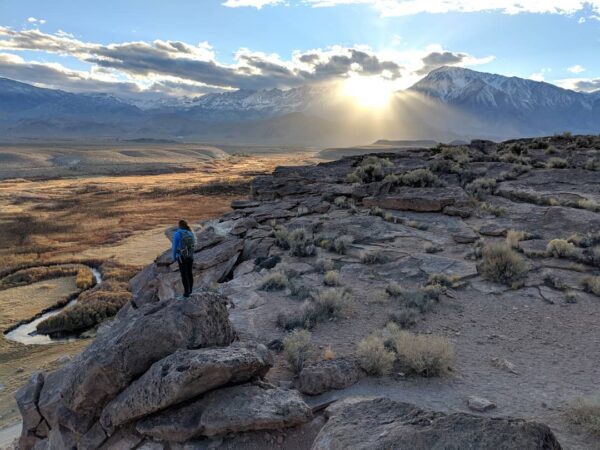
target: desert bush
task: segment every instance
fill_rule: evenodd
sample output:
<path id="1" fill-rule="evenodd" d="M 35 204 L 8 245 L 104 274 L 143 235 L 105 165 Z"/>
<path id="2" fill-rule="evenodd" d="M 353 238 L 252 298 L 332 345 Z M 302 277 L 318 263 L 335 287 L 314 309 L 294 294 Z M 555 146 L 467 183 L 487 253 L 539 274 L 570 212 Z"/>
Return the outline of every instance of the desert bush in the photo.
<path id="1" fill-rule="evenodd" d="M 427 285 L 439 285 L 445 287 L 452 287 L 457 280 L 457 277 L 449 275 L 442 273 L 431 274 L 428 278 Z"/>
<path id="2" fill-rule="evenodd" d="M 388 262 L 388 258 L 383 251 L 379 250 L 367 252 L 362 253 L 361 258 L 361 262 L 364 264 L 373 265 L 378 264 L 382 264 Z"/>
<path id="3" fill-rule="evenodd" d="M 347 208 L 349 204 L 348 198 L 345 196 L 336 196 L 334 200 L 334 205 L 339 208 Z"/>
<path id="4" fill-rule="evenodd" d="M 340 284 L 340 275 L 339 271 L 335 270 L 330 270 L 325 273 L 324 280 L 324 284 L 327 286 L 339 286 Z"/>
<path id="5" fill-rule="evenodd" d="M 587 233 L 584 235 L 577 233 L 575 233 L 568 238 L 567 240 L 575 245 L 579 247 L 586 248 L 593 247 L 600 244 L 600 233 Z"/>
<path id="6" fill-rule="evenodd" d="M 489 213 L 497 217 L 501 217 L 506 215 L 508 213 L 507 212 L 506 208 L 499 206 L 494 205 L 487 202 L 483 202 L 479 204 L 479 208 L 481 211 Z"/>
<path id="7" fill-rule="evenodd" d="M 416 324 L 419 311 L 414 308 L 402 308 L 397 312 L 391 313 L 389 317 L 390 321 L 396 324 L 403 329 L 411 327 Z"/>
<path id="8" fill-rule="evenodd" d="M 372 206 L 369 211 L 370 215 L 381 217 L 384 217 L 385 213 L 383 209 L 378 206 Z"/>
<path id="9" fill-rule="evenodd" d="M 425 187 L 438 186 L 442 184 L 441 180 L 434 174 L 428 169 L 416 169 L 405 173 L 400 176 L 398 183 L 404 186 L 415 187 Z"/>
<path id="10" fill-rule="evenodd" d="M 578 201 L 578 204 L 579 208 L 585 209 L 594 212 L 600 212 L 600 204 L 594 201 L 594 200 L 587 199 L 583 199 Z"/>
<path id="11" fill-rule="evenodd" d="M 261 284 L 261 289 L 265 291 L 273 291 L 280 290 L 284 289 L 288 287 L 289 282 L 288 278 L 286 274 L 280 271 L 276 271 L 268 274 L 264 278 Z"/>
<path id="12" fill-rule="evenodd" d="M 387 329 L 392 328 L 387 332 L 391 334 L 391 340 L 397 355 L 399 362 L 415 373 L 425 377 L 430 377 L 439 376 L 447 373 L 450 365 L 454 359 L 454 351 L 452 343 L 447 339 L 440 336 L 424 335 L 416 335 L 400 329 L 396 326 L 393 328 L 389 326 L 393 324 L 388 324 Z"/>
<path id="13" fill-rule="evenodd" d="M 588 292 L 592 293 L 597 296 L 600 296 L 600 276 L 587 276 L 583 281 L 583 285 L 585 290 Z"/>
<path id="14" fill-rule="evenodd" d="M 329 318 L 341 317 L 343 312 L 347 307 L 351 301 L 352 297 L 346 289 L 338 288 L 332 288 L 320 292 L 316 295 L 312 306 L 313 312 L 317 322 L 321 322 L 331 319 Z"/>
<path id="15" fill-rule="evenodd" d="M 459 146 L 444 146 L 442 145 L 437 148 L 442 151 L 440 152 L 442 159 L 453 161 L 462 164 L 469 162 L 470 158 L 467 149 L 463 147 Z"/>
<path id="16" fill-rule="evenodd" d="M 496 186 L 496 180 L 492 178 L 478 178 L 471 182 L 472 183 L 467 184 L 465 188 L 468 193 L 478 198 L 482 198 L 484 195 L 493 193 L 493 191 Z"/>
<path id="17" fill-rule="evenodd" d="M 94 285 L 95 281 L 94 276 L 91 270 L 88 267 L 80 269 L 77 273 L 76 278 L 76 285 L 78 289 L 82 290 L 86 290 L 90 288 Z"/>
<path id="18" fill-rule="evenodd" d="M 565 303 L 572 304 L 577 303 L 577 293 L 573 291 L 567 291 L 565 295 Z"/>
<path id="19" fill-rule="evenodd" d="M 386 288 L 386 292 L 393 298 L 400 302 L 404 308 L 413 308 L 418 310 L 422 313 L 429 311 L 433 306 L 434 303 L 438 301 L 443 292 L 439 285 L 426 286 L 424 289 L 410 290 L 403 289 L 397 282 L 390 282 Z"/>
<path id="20" fill-rule="evenodd" d="M 347 180 L 352 183 L 369 183 L 383 180 L 385 176 L 385 169 L 394 166 L 388 159 L 381 158 L 374 156 L 368 156 L 363 159 L 353 172 L 348 175 Z"/>
<path id="21" fill-rule="evenodd" d="M 566 159 L 558 157 L 552 157 L 550 158 L 549 158 L 546 164 L 547 169 L 548 168 L 565 168 L 569 165 Z"/>
<path id="22" fill-rule="evenodd" d="M 520 154 L 516 154 L 511 152 L 506 152 L 508 153 L 501 153 L 498 159 L 503 162 L 505 162 L 525 165 L 529 165 L 531 162 L 530 158 L 524 156 L 524 155 Z"/>
<path id="23" fill-rule="evenodd" d="M 444 250 L 442 246 L 434 243 L 429 242 L 425 244 L 424 249 L 426 253 L 431 253 L 429 254 L 442 252 Z"/>
<path id="24" fill-rule="evenodd" d="M 299 279 L 289 279 L 288 286 L 290 290 L 290 297 L 301 300 L 311 297 L 312 291 L 309 286 L 305 284 Z"/>
<path id="25" fill-rule="evenodd" d="M 309 331 L 296 329 L 292 331 L 283 338 L 283 353 L 286 360 L 295 373 L 299 373 L 304 366 L 310 347 L 311 334 Z"/>
<path id="26" fill-rule="evenodd" d="M 545 153 L 550 155 L 559 153 L 558 152 L 558 149 L 554 146 L 553 145 L 549 145 L 547 149 L 546 148 Z"/>
<path id="27" fill-rule="evenodd" d="M 305 206 L 301 206 L 303 205 L 297 207 L 297 216 L 303 216 L 309 214 L 310 210 Z"/>
<path id="28" fill-rule="evenodd" d="M 388 284 L 386 288 L 386 292 L 391 296 L 393 297 L 397 297 L 401 296 L 404 291 L 404 290 L 400 285 L 400 284 L 394 281 L 393 281 Z"/>
<path id="29" fill-rule="evenodd" d="M 289 236 L 289 231 L 286 227 L 282 226 L 276 227 L 274 232 L 275 240 L 275 244 L 282 249 L 286 250 L 290 249 L 288 240 Z"/>
<path id="30" fill-rule="evenodd" d="M 339 254 L 346 254 L 349 247 L 354 241 L 353 237 L 349 235 L 341 235 L 336 238 L 333 242 L 333 250 Z"/>
<path id="31" fill-rule="evenodd" d="M 318 258 L 315 264 L 316 269 L 321 272 L 324 273 L 335 270 L 335 264 L 333 260 L 321 257 L 319 258 Z"/>
<path id="32" fill-rule="evenodd" d="M 596 171 L 600 171 L 600 158 L 591 158 L 586 161 L 585 167 L 586 170 Z"/>
<path id="33" fill-rule="evenodd" d="M 526 276 L 528 270 L 528 266 L 525 260 L 507 245 L 497 244 L 484 247 L 483 252 L 483 259 L 480 268 L 484 276 L 489 280 L 502 283 L 509 285 L 513 285 Z"/>
<path id="34" fill-rule="evenodd" d="M 591 433 L 600 435 L 600 396 L 596 396 L 588 399 L 578 398 L 573 401 L 569 404 L 566 412 L 569 420 L 573 423 L 581 426 Z"/>
<path id="35" fill-rule="evenodd" d="M 577 257 L 578 249 L 571 243 L 564 239 L 553 239 L 547 244 L 546 251 L 549 256 L 553 256 L 563 258 L 568 258 Z"/>
<path id="36" fill-rule="evenodd" d="M 383 180 L 384 182 L 394 184 L 394 185 L 399 184 L 400 180 L 400 177 L 397 175 L 392 173 L 385 176 Z"/>
<path id="37" fill-rule="evenodd" d="M 322 359 L 327 361 L 335 359 L 336 356 L 334 351 L 332 350 L 331 346 L 327 346 L 324 351 L 323 354 Z"/>
<path id="38" fill-rule="evenodd" d="M 519 242 L 525 240 L 528 236 L 526 232 L 518 230 L 512 230 L 512 229 L 507 232 L 506 240 L 507 246 L 508 244 L 511 248 L 515 249 L 519 247 Z"/>
<path id="39" fill-rule="evenodd" d="M 303 228 L 299 228 L 289 233 L 287 240 L 290 250 L 290 254 L 293 256 L 297 256 L 302 257 L 311 256 L 315 254 L 316 248 L 314 244 L 314 239 L 312 235 L 308 231 Z"/>
<path id="40" fill-rule="evenodd" d="M 532 140 L 529 146 L 530 149 L 540 149 L 544 150 L 549 148 L 549 143 L 546 141 L 541 139 L 541 138 L 537 138 Z"/>
<path id="41" fill-rule="evenodd" d="M 408 222 L 407 221 L 406 225 L 413 228 L 418 229 L 423 231 L 428 229 L 428 225 L 424 223 L 416 221 L 417 220 L 412 220 Z"/>
<path id="42" fill-rule="evenodd" d="M 357 348 L 357 354 L 360 365 L 364 371 L 371 375 L 386 375 L 391 372 L 395 359 L 395 354 L 386 348 L 382 337 L 377 334 L 372 334 L 360 342 Z"/>
<path id="43" fill-rule="evenodd" d="M 543 278 L 544 284 L 554 289 L 560 290 L 564 290 L 568 287 L 558 278 L 551 273 L 550 272 L 546 272 L 544 273 L 543 274 Z"/>
<path id="44" fill-rule="evenodd" d="M 476 260 L 482 258 L 483 254 L 483 250 L 485 246 L 485 242 L 483 239 L 479 238 L 478 240 L 473 243 L 471 250 L 467 253 L 466 257 L 467 259 Z"/>

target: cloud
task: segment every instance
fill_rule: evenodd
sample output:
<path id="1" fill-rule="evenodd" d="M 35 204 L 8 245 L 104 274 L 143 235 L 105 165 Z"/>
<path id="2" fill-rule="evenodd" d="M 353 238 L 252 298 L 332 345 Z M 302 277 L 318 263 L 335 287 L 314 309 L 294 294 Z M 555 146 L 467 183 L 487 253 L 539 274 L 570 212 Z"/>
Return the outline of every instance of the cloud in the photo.
<path id="1" fill-rule="evenodd" d="M 88 65 L 89 71 L 73 71 L 57 64 L 27 61 L 6 52 L 0 71 L 0 75 L 40 85 L 75 91 L 99 91 L 120 92 L 119 82 L 125 92 L 152 91 L 165 95 L 198 95 L 202 93 L 235 89 L 252 89 L 289 88 L 310 84 L 332 82 L 354 76 L 379 76 L 393 82 L 398 89 L 407 87 L 428 72 L 442 65 L 454 65 L 465 66 L 483 64 L 492 60 L 492 56 L 478 58 L 464 53 L 447 51 L 435 44 L 422 51 L 412 50 L 377 52 L 366 46 L 345 47 L 340 45 L 303 51 L 295 51 L 286 59 L 277 54 L 269 54 L 243 48 L 234 53 L 234 63 L 226 64 L 219 61 L 212 46 L 206 42 L 191 44 L 185 42 L 157 40 L 150 42 L 141 41 L 114 43 L 106 45 L 82 41 L 63 31 L 54 34 L 44 33 L 37 29 L 15 30 L 0 26 L 0 49 L 8 52 L 33 51 L 74 57 Z"/>
<path id="2" fill-rule="evenodd" d="M 315 7 L 331 7 L 340 5 L 359 4 L 370 5 L 380 12 L 384 16 L 404 16 L 425 13 L 474 12 L 498 12 L 506 14 L 534 13 L 570 15 L 588 9 L 596 13 L 600 13 L 600 0 L 472 0 L 301 0 L 304 4 L 309 4 Z"/>
<path id="3" fill-rule="evenodd" d="M 573 66 L 568 68 L 567 70 L 572 73 L 577 74 L 578 74 L 585 71 L 585 67 L 584 69 L 581 65 L 575 65 Z"/>
<path id="4" fill-rule="evenodd" d="M 416 71 L 416 75 L 425 75 L 438 68 L 444 66 L 470 66 L 488 63 L 492 61 L 495 57 L 491 56 L 480 59 L 475 58 L 465 53 L 458 53 L 447 51 L 435 51 L 426 55 L 421 59 L 422 63 L 422 67 Z"/>
<path id="5" fill-rule="evenodd" d="M 223 5 L 231 8 L 244 7 L 253 7 L 259 9 L 263 8 L 264 6 L 281 4 L 284 1 L 280 0 L 228 0 L 223 3 Z"/>
<path id="6" fill-rule="evenodd" d="M 600 91 L 600 78 L 593 79 L 579 78 L 570 78 L 568 79 L 559 80 L 555 83 L 564 88 L 586 93 Z"/>
<path id="7" fill-rule="evenodd" d="M 27 20 L 27 22 L 34 24 L 45 24 L 46 22 L 46 20 L 42 19 L 38 19 L 34 17 L 29 17 Z"/>

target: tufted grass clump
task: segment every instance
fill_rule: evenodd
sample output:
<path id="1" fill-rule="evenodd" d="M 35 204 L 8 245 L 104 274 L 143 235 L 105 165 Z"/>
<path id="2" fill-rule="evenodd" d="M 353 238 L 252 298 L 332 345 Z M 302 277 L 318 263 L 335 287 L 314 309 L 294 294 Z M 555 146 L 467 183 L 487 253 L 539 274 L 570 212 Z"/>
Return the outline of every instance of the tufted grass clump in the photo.
<path id="1" fill-rule="evenodd" d="M 573 258 L 578 256 L 579 251 L 576 246 L 567 240 L 563 239 L 553 239 L 547 244 L 546 251 L 548 255 L 561 258 Z"/>
<path id="2" fill-rule="evenodd" d="M 261 289 L 265 291 L 271 291 L 282 290 L 288 287 L 289 281 L 288 277 L 285 273 L 280 271 L 276 271 L 266 275 L 261 284 Z"/>
<path id="3" fill-rule="evenodd" d="M 286 360 L 295 373 L 299 373 L 305 365 L 306 359 L 310 348 L 311 334 L 308 330 L 295 329 L 283 338 L 283 353 Z"/>
<path id="4" fill-rule="evenodd" d="M 577 204 L 579 208 L 585 209 L 594 212 L 600 212 L 600 204 L 597 202 L 593 200 L 589 199 L 581 199 L 583 200 L 579 200 Z"/>
<path id="5" fill-rule="evenodd" d="M 512 230 L 512 229 L 507 232 L 506 240 L 507 246 L 508 244 L 511 248 L 516 249 L 519 247 L 519 242 L 524 240 L 526 239 L 528 235 L 526 232 L 518 230 Z"/>
<path id="6" fill-rule="evenodd" d="M 366 252 L 362 253 L 361 258 L 361 262 L 364 264 L 370 265 L 383 264 L 389 261 L 389 259 L 383 251 L 379 250 L 373 250 L 375 251 Z"/>
<path id="7" fill-rule="evenodd" d="M 293 256 L 305 257 L 314 255 L 316 250 L 313 235 L 303 228 L 299 228 L 289 233 L 287 239 L 288 245 L 290 250 L 290 254 Z"/>
<path id="8" fill-rule="evenodd" d="M 585 290 L 597 296 L 600 296 L 600 276 L 587 276 L 583 281 L 583 285 Z"/>
<path id="9" fill-rule="evenodd" d="M 439 186 L 443 184 L 441 181 L 430 169 L 420 168 L 407 172 L 403 174 L 399 177 L 398 184 L 405 186 L 412 187 L 426 187 Z"/>
<path id="10" fill-rule="evenodd" d="M 438 284 L 427 286 L 425 288 L 414 290 L 409 290 L 402 288 L 397 282 L 391 281 L 386 288 L 386 293 L 392 298 L 399 302 L 402 306 L 402 307 L 415 309 L 422 313 L 429 311 L 433 308 L 434 303 L 439 301 L 441 296 L 444 292 L 444 287 Z"/>
<path id="11" fill-rule="evenodd" d="M 350 292 L 346 289 L 340 288 L 331 288 L 320 292 L 316 295 L 312 306 L 313 312 L 317 322 L 322 322 L 334 318 L 339 318 L 348 307 L 352 299 Z"/>
<path id="12" fill-rule="evenodd" d="M 434 273 L 429 276 L 427 283 L 429 285 L 438 285 L 444 287 L 452 287 L 458 280 L 457 276 L 448 275 L 443 273 Z"/>
<path id="13" fill-rule="evenodd" d="M 275 240 L 275 244 L 282 249 L 286 250 L 290 249 L 288 240 L 289 236 L 289 231 L 286 227 L 282 226 L 277 226 L 274 231 Z"/>
<path id="14" fill-rule="evenodd" d="M 546 168 L 551 168 L 560 169 L 568 167 L 568 163 L 566 159 L 558 157 L 553 157 L 549 158 L 546 164 Z"/>
<path id="15" fill-rule="evenodd" d="M 444 337 L 431 335 L 416 335 L 401 329 L 395 324 L 389 323 L 384 330 L 384 335 L 387 335 L 396 353 L 397 360 L 412 372 L 421 376 L 428 377 L 440 376 L 446 374 L 449 370 L 449 368 L 454 359 L 454 349 L 452 343 Z"/>
<path id="16" fill-rule="evenodd" d="M 354 171 L 347 176 L 347 181 L 351 183 L 369 183 L 383 180 L 386 176 L 385 169 L 388 168 L 393 167 L 393 163 L 387 159 L 374 156 L 369 156 L 364 158 Z"/>
<path id="17" fill-rule="evenodd" d="M 569 420 L 573 423 L 581 426 L 589 432 L 600 436 L 600 396 L 596 396 L 588 399 L 578 398 L 571 402 L 568 406 L 566 413 Z"/>
<path id="18" fill-rule="evenodd" d="M 433 243 L 429 242 L 425 244 L 424 249 L 426 253 L 434 254 L 435 253 L 443 252 L 444 248 L 440 245 Z"/>
<path id="19" fill-rule="evenodd" d="M 483 260 L 480 266 L 480 270 L 486 278 L 492 281 L 502 283 L 510 286 L 514 286 L 525 277 L 528 271 L 528 264 L 520 255 L 515 252 L 506 244 L 495 244 L 484 247 L 482 254 Z"/>
<path id="20" fill-rule="evenodd" d="M 492 194 L 497 184 L 496 179 L 492 178 L 485 178 L 481 177 L 483 178 L 478 178 L 466 185 L 465 190 L 470 194 L 479 199 L 488 194 Z"/>
<path id="21" fill-rule="evenodd" d="M 339 254 L 345 254 L 350 246 L 354 241 L 353 237 L 349 235 L 341 235 L 334 239 L 333 243 L 332 243 L 334 251 Z"/>
<path id="22" fill-rule="evenodd" d="M 398 311 L 390 314 L 389 319 L 392 322 L 396 324 L 403 329 L 409 328 L 413 326 L 417 323 L 417 318 L 419 314 L 418 310 L 414 308 L 409 308 L 403 307 Z"/>
<path id="23" fill-rule="evenodd" d="M 319 257 L 316 262 L 315 265 L 318 271 L 322 273 L 326 273 L 335 269 L 335 264 L 333 260 L 327 258 Z"/>
<path id="24" fill-rule="evenodd" d="M 357 348 L 357 354 L 360 366 L 369 374 L 380 376 L 389 374 L 393 367 L 396 357 L 393 351 L 387 349 L 381 336 L 377 333 L 374 333 L 361 341 Z"/>
<path id="25" fill-rule="evenodd" d="M 487 202 L 483 202 L 479 204 L 479 209 L 484 212 L 486 212 L 493 215 L 497 217 L 501 217 L 506 216 L 508 212 L 507 209 L 501 206 L 497 206 Z"/>
<path id="26" fill-rule="evenodd" d="M 324 284 L 327 286 L 332 286 L 330 287 L 339 286 L 341 283 L 340 276 L 340 272 L 336 270 L 330 270 L 325 273 L 324 278 Z"/>

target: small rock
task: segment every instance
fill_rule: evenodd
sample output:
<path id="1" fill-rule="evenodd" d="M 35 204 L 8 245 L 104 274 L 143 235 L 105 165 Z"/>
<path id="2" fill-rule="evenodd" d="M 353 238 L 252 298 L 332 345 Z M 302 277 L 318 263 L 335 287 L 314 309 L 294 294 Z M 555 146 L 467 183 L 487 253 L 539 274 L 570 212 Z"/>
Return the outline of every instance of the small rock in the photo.
<path id="1" fill-rule="evenodd" d="M 489 400 L 485 398 L 476 396 L 470 396 L 467 400 L 467 404 L 470 409 L 479 412 L 484 412 L 496 408 L 495 404 Z"/>
<path id="2" fill-rule="evenodd" d="M 17 368 L 15 372 L 18 373 L 22 373 L 26 370 L 24 368 L 20 367 L 18 368 Z"/>
<path id="3" fill-rule="evenodd" d="M 492 361 L 492 365 L 499 369 L 518 375 L 518 373 L 516 370 L 516 366 L 508 360 L 499 358 L 498 357 L 494 357 L 491 361 Z"/>

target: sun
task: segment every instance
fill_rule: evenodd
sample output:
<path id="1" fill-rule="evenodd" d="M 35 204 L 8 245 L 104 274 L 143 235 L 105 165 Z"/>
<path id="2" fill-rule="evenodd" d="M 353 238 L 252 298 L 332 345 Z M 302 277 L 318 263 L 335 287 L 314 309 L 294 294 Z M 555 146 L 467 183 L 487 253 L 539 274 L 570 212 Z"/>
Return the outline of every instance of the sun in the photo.
<path id="1" fill-rule="evenodd" d="M 342 88 L 343 95 L 350 97 L 363 108 L 378 109 L 385 107 L 390 101 L 394 92 L 394 88 L 391 82 L 378 76 L 353 76 L 343 81 Z"/>

